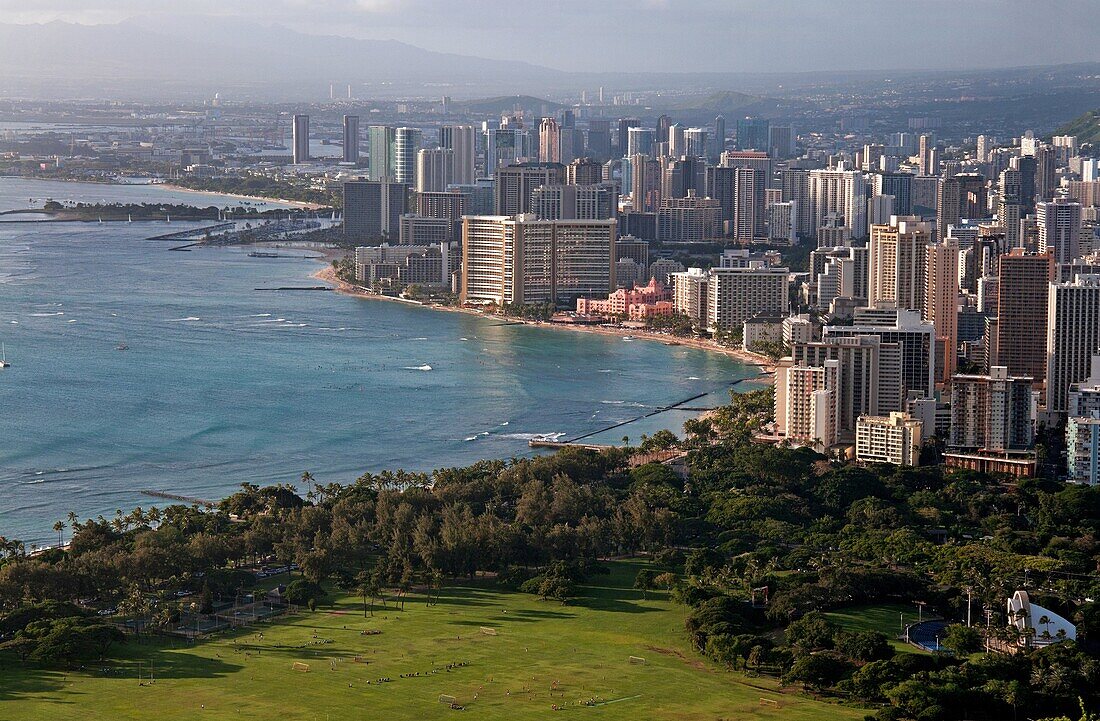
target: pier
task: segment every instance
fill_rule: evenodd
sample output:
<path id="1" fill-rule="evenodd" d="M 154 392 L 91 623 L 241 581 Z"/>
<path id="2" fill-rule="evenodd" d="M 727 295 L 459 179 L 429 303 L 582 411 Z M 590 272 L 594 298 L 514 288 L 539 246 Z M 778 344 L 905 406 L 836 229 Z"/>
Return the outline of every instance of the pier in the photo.
<path id="1" fill-rule="evenodd" d="M 236 224 L 233 222 L 226 222 L 213 225 L 179 231 L 149 237 L 145 240 L 154 241 L 184 240 L 196 235 L 233 228 Z"/>

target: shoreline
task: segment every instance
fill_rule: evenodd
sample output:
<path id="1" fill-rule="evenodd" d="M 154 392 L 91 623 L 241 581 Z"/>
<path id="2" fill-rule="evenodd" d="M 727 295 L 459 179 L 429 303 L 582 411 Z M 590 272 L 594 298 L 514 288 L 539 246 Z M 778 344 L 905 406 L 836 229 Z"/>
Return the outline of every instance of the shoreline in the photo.
<path id="1" fill-rule="evenodd" d="M 261 196 L 257 196 L 193 189 L 171 183 L 151 183 L 145 184 L 154 187 L 160 187 L 179 192 L 213 195 L 264 202 L 273 202 L 283 204 L 295 208 L 309 210 L 317 210 L 328 206 L 313 203 Z M 113 183 L 117 185 L 127 185 L 122 183 Z"/>
<path id="2" fill-rule="evenodd" d="M 747 366 L 757 367 L 762 373 L 774 375 L 774 364 L 764 356 L 739 349 L 722 346 L 711 340 L 699 338 L 683 338 L 649 331 L 626 328 L 611 328 L 562 324 L 514 319 L 467 308 L 443 306 L 402 299 L 366 292 L 359 287 L 337 278 L 331 264 L 327 265 L 311 274 L 311 278 L 332 285 L 336 293 L 365 299 L 416 305 L 431 310 L 464 314 L 487 318 L 507 319 L 523 325 L 580 333 L 621 337 L 625 334 L 640 340 L 670 344 L 728 356 Z"/>

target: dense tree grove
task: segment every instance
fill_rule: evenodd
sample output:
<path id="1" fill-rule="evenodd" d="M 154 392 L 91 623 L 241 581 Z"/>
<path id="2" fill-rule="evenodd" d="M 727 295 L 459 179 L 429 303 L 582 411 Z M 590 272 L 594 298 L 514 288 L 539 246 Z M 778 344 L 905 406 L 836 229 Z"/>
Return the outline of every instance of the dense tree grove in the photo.
<path id="1" fill-rule="evenodd" d="M 1100 605 L 1086 601 L 1100 593 L 1096 578 L 1100 490 L 1039 480 L 1016 481 L 935 466 L 922 468 L 862 467 L 830 461 L 810 450 L 753 444 L 750 435 L 770 414 L 770 390 L 739 395 L 708 419 L 689 422 L 684 442 L 664 433 L 641 444 L 648 450 L 679 445 L 688 452 L 686 475 L 658 463 L 631 467 L 632 449 L 570 450 L 531 459 L 491 461 L 424 474 L 397 472 L 365 475 L 350 485 L 323 484 L 304 474 L 304 495 L 291 486 L 244 486 L 213 510 L 176 506 L 80 522 L 71 515 L 69 546 L 29 555 L 17 541 L 0 542 L 0 643 L 20 659 L 54 664 L 105 655 L 120 638 L 85 609 L 88 598 L 157 623 L 171 620 L 173 591 L 184 587 L 214 598 L 232 596 L 256 581 L 243 567 L 271 558 L 301 570 L 286 592 L 302 605 L 323 605 L 332 585 L 363 599 L 364 614 L 391 590 L 427 589 L 428 598 L 449 579 L 491 572 L 499 584 L 567 604 L 612 556 L 645 554 L 651 562 L 634 583 L 640 594 L 666 592 L 689 609 L 685 633 L 699 653 L 732 670 L 778 676 L 785 683 L 870 708 L 877 719 L 997 719 L 1075 715 L 1100 703 L 1100 664 L 1093 644 L 1100 639 Z M 898 653 L 883 632 L 843 630 L 822 612 L 865 604 L 918 603 L 954 622 L 965 618 L 968 588 L 979 624 L 946 628 L 943 654 Z M 1034 600 L 1078 622 L 1079 640 L 1011 654 L 985 652 L 985 608 L 991 609 L 990 636 L 1002 648 L 1018 644 L 1003 614 L 1004 599 L 1026 587 Z"/>

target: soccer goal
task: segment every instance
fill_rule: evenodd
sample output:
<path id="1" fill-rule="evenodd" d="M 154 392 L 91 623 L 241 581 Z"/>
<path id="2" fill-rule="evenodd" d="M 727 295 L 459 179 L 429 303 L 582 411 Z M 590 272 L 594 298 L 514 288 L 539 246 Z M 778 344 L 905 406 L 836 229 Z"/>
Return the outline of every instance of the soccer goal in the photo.
<path id="1" fill-rule="evenodd" d="M 631 655 L 628 659 L 629 663 L 634 664 L 642 665 L 646 664 L 646 659 L 643 657 Z"/>
<path id="2" fill-rule="evenodd" d="M 449 706 L 455 705 L 457 700 L 453 695 L 440 694 L 438 698 L 438 702 L 442 704 L 446 704 Z"/>
<path id="3" fill-rule="evenodd" d="M 310 666 L 308 663 L 300 662 L 294 662 L 292 665 L 292 670 L 303 672 L 310 672 Z"/>
<path id="4" fill-rule="evenodd" d="M 498 636 L 498 632 L 496 629 L 489 627 L 480 627 L 480 632 L 485 635 L 494 636 Z"/>

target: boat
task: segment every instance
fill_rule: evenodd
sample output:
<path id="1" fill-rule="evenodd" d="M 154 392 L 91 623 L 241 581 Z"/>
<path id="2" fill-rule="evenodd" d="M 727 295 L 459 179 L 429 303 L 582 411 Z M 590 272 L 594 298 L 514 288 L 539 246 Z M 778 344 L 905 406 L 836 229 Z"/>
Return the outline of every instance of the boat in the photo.
<path id="1" fill-rule="evenodd" d="M 129 349 L 129 347 L 125 342 L 121 343 L 116 346 L 116 350 L 120 351 L 124 351 Z"/>
<path id="2" fill-rule="evenodd" d="M 629 336 L 623 336 L 622 339 L 624 341 L 635 341 L 635 336 L 631 336 L 627 335 Z"/>
<path id="3" fill-rule="evenodd" d="M 6 361 L 6 348 L 0 343 L 0 369 L 12 367 L 10 363 Z"/>

